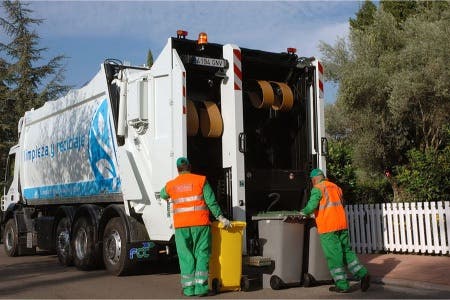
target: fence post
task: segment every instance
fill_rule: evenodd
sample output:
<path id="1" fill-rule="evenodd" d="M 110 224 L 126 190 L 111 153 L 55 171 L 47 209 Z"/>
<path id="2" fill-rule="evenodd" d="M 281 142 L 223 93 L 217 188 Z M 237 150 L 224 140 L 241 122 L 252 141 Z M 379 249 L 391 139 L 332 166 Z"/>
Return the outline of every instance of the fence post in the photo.
<path id="1" fill-rule="evenodd" d="M 355 205 L 346 205 L 345 208 L 347 212 L 348 223 L 350 240 L 352 249 L 356 252 L 355 240 L 354 227 L 354 219 L 353 206 Z"/>
<path id="2" fill-rule="evenodd" d="M 366 227 L 366 218 L 365 205 L 363 204 L 359 204 L 358 206 L 360 213 L 360 222 L 361 242 L 361 253 L 367 253 L 367 246 Z"/>
<path id="3" fill-rule="evenodd" d="M 384 251 L 388 251 L 389 249 L 389 245 L 388 226 L 388 208 L 387 203 L 383 203 L 385 204 L 382 204 L 382 221 L 383 239 L 383 249 Z"/>
<path id="4" fill-rule="evenodd" d="M 447 240 L 446 253 L 449 253 L 450 251 L 450 201 L 446 201 L 444 205 L 445 205 L 445 212 L 446 220 L 445 218 L 447 236 Z"/>
<path id="5" fill-rule="evenodd" d="M 414 251 L 414 247 L 412 239 L 412 228 L 411 224 L 412 210 L 411 203 L 409 202 L 407 203 L 405 203 L 404 202 L 406 214 L 405 212 L 406 220 L 406 230 L 407 248 L 407 252 L 412 252 Z"/>
<path id="6" fill-rule="evenodd" d="M 368 210 L 370 218 L 370 228 L 371 230 L 369 236 L 371 237 L 371 241 L 369 251 L 369 253 L 374 253 L 372 252 L 376 251 L 377 245 L 377 237 L 375 225 L 375 211 L 374 204 L 370 204 L 367 206 L 369 206 Z"/>
<path id="7" fill-rule="evenodd" d="M 361 238 L 360 231 L 361 227 L 360 220 L 359 216 L 360 216 L 359 206 L 360 205 L 356 204 L 354 206 L 355 225 L 355 234 L 356 250 L 358 253 L 362 253 L 361 250 Z"/>
<path id="8" fill-rule="evenodd" d="M 423 255 L 426 251 L 426 241 L 425 237 L 424 218 L 424 211 L 423 202 L 418 202 L 418 210 L 417 210 L 419 226 L 418 225 L 420 239 L 419 243 L 420 249 L 420 251 Z"/>
<path id="9" fill-rule="evenodd" d="M 400 249 L 402 252 L 406 252 L 407 250 L 407 245 L 405 227 L 405 214 L 406 216 L 405 209 L 405 203 L 401 202 L 403 203 L 399 203 L 399 211 L 398 215 L 400 219 L 399 225 L 400 237 L 399 241 L 400 245 Z"/>
<path id="10" fill-rule="evenodd" d="M 384 249 L 383 230 L 382 232 L 383 226 L 382 222 L 384 221 L 383 216 L 382 212 L 383 208 L 382 204 L 377 204 L 375 205 L 376 211 L 376 222 L 377 242 L 377 250 L 382 250 Z"/>
<path id="11" fill-rule="evenodd" d="M 432 250 L 435 254 L 439 254 L 440 250 L 440 244 L 438 226 L 438 221 L 437 214 L 438 212 L 436 208 L 437 202 L 430 202 L 431 210 L 431 217 L 432 237 L 431 235 L 432 241 Z"/>
<path id="12" fill-rule="evenodd" d="M 445 236 L 446 229 L 444 225 L 445 221 L 445 216 L 444 203 L 443 201 L 439 201 L 438 203 L 437 201 L 437 207 L 439 219 L 439 222 L 438 231 L 440 239 L 440 251 L 443 255 L 446 254 L 447 243 L 446 242 L 446 234 Z"/>
<path id="13" fill-rule="evenodd" d="M 419 253 L 420 249 L 420 241 L 419 237 L 420 235 L 418 227 L 418 218 L 419 220 L 418 213 L 418 204 L 417 202 L 413 202 L 412 204 L 413 208 L 412 220 L 413 224 L 413 230 L 414 248 L 414 252 Z"/>
<path id="14" fill-rule="evenodd" d="M 432 234 L 430 221 L 431 219 L 431 215 L 430 202 L 424 202 L 424 219 L 426 231 L 426 237 L 425 235 L 426 242 L 425 242 L 427 254 L 432 253 L 433 248 L 433 238 Z"/>

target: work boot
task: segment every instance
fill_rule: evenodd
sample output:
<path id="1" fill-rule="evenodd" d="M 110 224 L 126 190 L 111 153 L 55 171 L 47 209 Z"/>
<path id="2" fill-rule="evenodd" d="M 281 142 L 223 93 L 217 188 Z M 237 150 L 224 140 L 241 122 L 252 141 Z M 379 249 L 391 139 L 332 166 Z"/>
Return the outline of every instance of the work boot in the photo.
<path id="1" fill-rule="evenodd" d="M 362 277 L 361 280 L 360 284 L 361 290 L 362 292 L 366 292 L 370 286 L 370 276 L 368 273 Z"/>
<path id="2" fill-rule="evenodd" d="M 349 292 L 348 288 L 347 290 L 343 290 L 335 286 L 331 286 L 329 289 L 330 292 L 344 293 L 348 293 Z"/>
<path id="3" fill-rule="evenodd" d="M 216 295 L 212 290 L 210 290 L 206 292 L 201 294 L 196 295 L 196 296 L 201 297 L 213 296 Z"/>
<path id="4" fill-rule="evenodd" d="M 182 288 L 181 293 L 182 295 L 187 297 L 191 297 L 195 296 L 195 295 L 193 287 L 188 287 L 183 289 Z"/>

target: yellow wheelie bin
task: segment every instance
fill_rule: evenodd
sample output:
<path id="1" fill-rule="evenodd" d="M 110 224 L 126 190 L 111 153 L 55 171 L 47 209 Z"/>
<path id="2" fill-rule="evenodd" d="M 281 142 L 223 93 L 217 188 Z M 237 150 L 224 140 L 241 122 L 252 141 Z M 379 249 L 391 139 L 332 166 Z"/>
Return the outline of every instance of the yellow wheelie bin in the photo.
<path id="1" fill-rule="evenodd" d="M 212 238 L 212 246 L 209 267 L 209 285 L 213 293 L 217 293 L 220 291 L 235 291 L 240 290 L 241 286 L 242 264 L 242 251 L 243 233 L 246 226 L 246 222 L 236 221 L 231 222 L 232 227 L 226 230 L 220 222 L 214 221 L 211 226 Z"/>

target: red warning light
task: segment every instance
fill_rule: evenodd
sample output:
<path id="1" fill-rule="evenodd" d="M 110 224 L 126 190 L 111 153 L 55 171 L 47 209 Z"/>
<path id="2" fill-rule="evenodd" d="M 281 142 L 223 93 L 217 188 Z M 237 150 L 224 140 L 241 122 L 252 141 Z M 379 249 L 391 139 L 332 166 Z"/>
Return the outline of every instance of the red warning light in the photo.
<path id="1" fill-rule="evenodd" d="M 298 51 L 297 50 L 296 48 L 289 47 L 288 49 L 287 47 L 287 52 L 290 54 L 294 54 Z"/>

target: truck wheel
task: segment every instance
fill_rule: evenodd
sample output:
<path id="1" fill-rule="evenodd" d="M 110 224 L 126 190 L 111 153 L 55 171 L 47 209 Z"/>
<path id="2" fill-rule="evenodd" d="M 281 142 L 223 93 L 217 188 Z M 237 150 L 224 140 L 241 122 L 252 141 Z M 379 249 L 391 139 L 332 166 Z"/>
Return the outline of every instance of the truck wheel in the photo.
<path id="1" fill-rule="evenodd" d="M 7 255 L 11 257 L 18 256 L 19 249 L 18 244 L 18 231 L 15 220 L 12 218 L 13 219 L 9 219 L 5 226 L 3 240 L 4 244 L 4 248 Z"/>
<path id="2" fill-rule="evenodd" d="M 59 220 L 56 231 L 55 237 L 56 243 L 55 244 L 56 251 L 60 264 L 66 266 L 70 266 L 73 261 L 73 257 L 70 242 L 70 221 L 68 217 L 64 217 Z"/>
<path id="3" fill-rule="evenodd" d="M 112 274 L 118 276 L 123 275 L 130 269 L 131 263 L 127 256 L 126 249 L 126 235 L 122 220 L 120 217 L 116 217 L 109 220 L 106 226 L 103 237 L 103 261 L 107 270 Z"/>
<path id="4" fill-rule="evenodd" d="M 96 265 L 96 256 L 94 238 L 94 227 L 83 217 L 76 220 L 74 227 L 72 242 L 72 250 L 74 263 L 76 267 L 80 269 L 85 270 L 93 269 Z"/>

